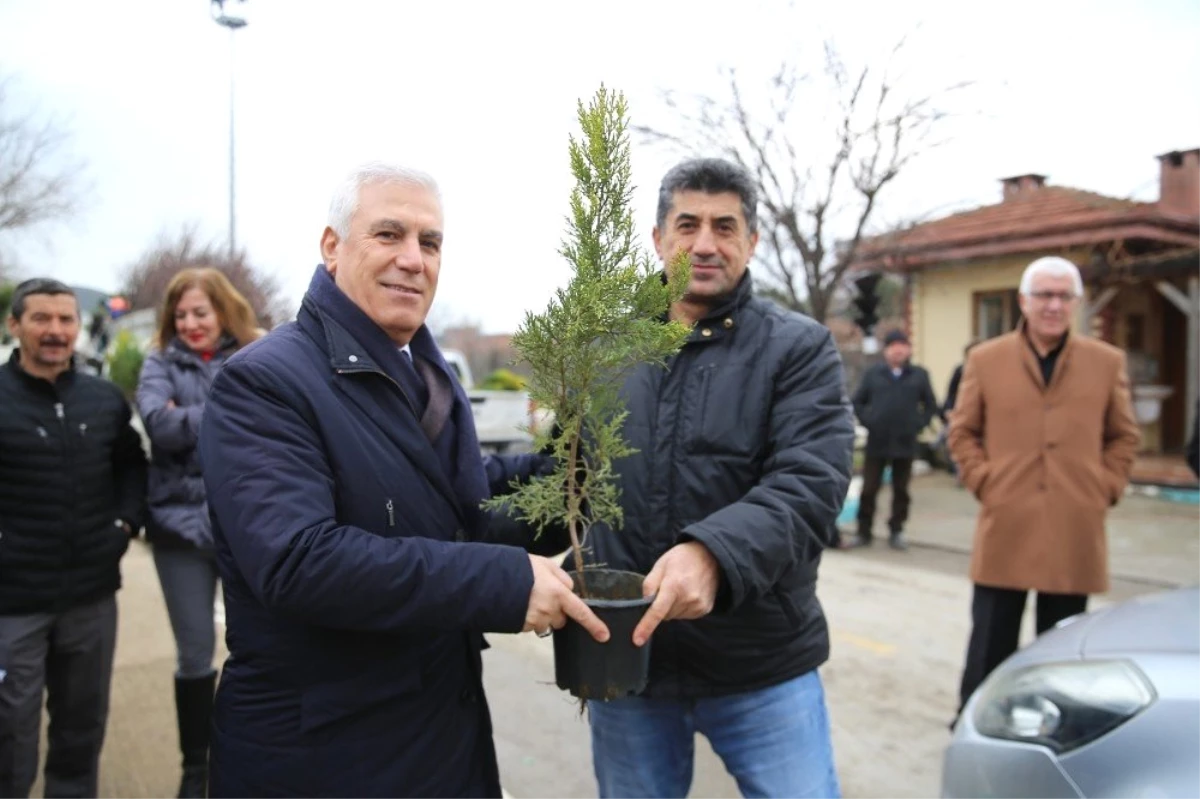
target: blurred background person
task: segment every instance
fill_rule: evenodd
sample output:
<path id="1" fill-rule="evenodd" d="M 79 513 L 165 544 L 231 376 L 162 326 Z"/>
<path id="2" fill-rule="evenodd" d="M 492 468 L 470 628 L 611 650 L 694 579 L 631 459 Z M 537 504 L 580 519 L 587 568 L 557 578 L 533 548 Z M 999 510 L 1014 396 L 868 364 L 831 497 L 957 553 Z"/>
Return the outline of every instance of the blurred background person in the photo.
<path id="1" fill-rule="evenodd" d="M 1188 464 L 1195 475 L 1200 476 L 1200 405 L 1198 405 L 1194 416 L 1192 430 L 1186 446 L 1186 452 L 1185 457 Z"/>
<path id="2" fill-rule="evenodd" d="M 963 355 L 963 361 L 958 364 L 954 369 L 948 385 L 947 392 L 942 409 L 941 414 L 943 421 L 948 421 L 949 415 L 953 409 L 955 404 L 965 362 L 972 349 L 980 343 L 978 340 L 973 340 L 964 348 Z"/>
<path id="3" fill-rule="evenodd" d="M 843 541 L 843 549 L 870 545 L 873 540 L 873 523 L 877 496 L 886 466 L 891 465 L 892 510 L 889 520 L 889 546 L 900 551 L 908 548 L 903 533 L 910 506 L 909 482 L 917 447 L 917 436 L 940 411 L 926 369 L 910 364 L 911 346 L 907 335 L 898 329 L 886 334 L 884 342 L 884 362 L 873 365 L 865 372 L 853 399 L 856 416 L 868 432 L 859 505 L 857 536 Z"/>
<path id="4" fill-rule="evenodd" d="M 217 571 L 204 485 L 196 451 L 197 433 L 214 375 L 229 356 L 261 335 L 252 307 L 220 271 L 210 268 L 181 270 L 169 283 L 161 312 L 154 350 L 145 361 L 136 395 L 137 406 L 152 446 L 148 493 L 149 515 L 147 530 L 177 649 L 175 696 L 183 769 L 179 797 L 206 796 L 209 730 L 216 675 L 213 665 L 215 650 L 214 602 L 217 585 Z"/>
<path id="5" fill-rule="evenodd" d="M 940 414 L 943 426 L 935 448 L 940 452 L 944 451 L 950 472 L 958 481 L 958 469 L 949 453 L 947 441 L 950 418 L 955 405 L 962 374 L 966 359 L 973 348 L 980 343 L 977 339 L 972 341 L 964 348 L 963 359 L 954 369 L 948 385 L 947 392 Z M 961 480 L 957 482 L 961 487 Z"/>

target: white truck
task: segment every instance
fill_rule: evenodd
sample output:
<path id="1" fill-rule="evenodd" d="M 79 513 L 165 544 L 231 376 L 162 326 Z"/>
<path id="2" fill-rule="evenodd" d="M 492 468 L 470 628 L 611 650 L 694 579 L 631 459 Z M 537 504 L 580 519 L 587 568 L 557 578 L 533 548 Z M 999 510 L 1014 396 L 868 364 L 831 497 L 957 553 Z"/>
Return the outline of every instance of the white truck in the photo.
<path id="1" fill-rule="evenodd" d="M 470 400 L 477 434 L 482 450 L 499 453 L 509 451 L 527 451 L 534 438 L 530 431 L 531 413 L 529 398 L 524 391 L 490 390 L 476 389 L 466 357 L 460 351 L 443 349 L 442 353 L 447 363 L 456 374 Z"/>

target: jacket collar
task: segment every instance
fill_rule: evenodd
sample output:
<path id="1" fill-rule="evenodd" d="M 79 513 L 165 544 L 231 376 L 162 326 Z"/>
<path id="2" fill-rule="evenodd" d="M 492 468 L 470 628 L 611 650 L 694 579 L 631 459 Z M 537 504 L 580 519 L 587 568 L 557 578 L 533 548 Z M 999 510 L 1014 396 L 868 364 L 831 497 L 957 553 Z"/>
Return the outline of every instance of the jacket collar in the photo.
<path id="1" fill-rule="evenodd" d="M 70 366 L 56 378 L 54 382 L 30 374 L 24 370 L 20 363 L 20 347 L 13 349 L 7 365 L 15 375 L 29 386 L 47 390 L 64 388 L 74 382 L 76 375 L 76 357 L 72 356 Z"/>
<path id="2" fill-rule="evenodd" d="M 324 265 L 318 265 L 302 303 L 301 322 L 311 329 L 315 326 L 326 345 L 332 367 L 338 371 L 378 371 L 393 376 L 400 367 L 400 351 L 384 330 L 341 291 Z"/>
<path id="3" fill-rule="evenodd" d="M 420 379 L 412 366 L 387 334 L 339 289 L 323 264 L 316 269 L 298 315 L 297 324 L 320 345 L 323 341 L 334 371 L 339 373 L 358 372 L 376 372 L 389 377 L 396 385 L 413 413 L 409 428 L 414 434 L 410 436 L 402 435 L 400 426 L 388 424 L 384 432 L 409 454 L 432 482 L 452 501 L 456 511 L 462 514 L 461 501 L 433 446 L 420 431 L 417 406 L 405 393 L 403 385 Z M 479 446 L 471 420 L 471 405 L 463 389 L 443 359 L 430 332 L 423 324 L 410 342 L 410 351 L 429 360 L 444 373 L 455 394 L 454 422 L 457 427 L 458 460 L 460 475 L 482 481 L 481 474 L 467 474 L 473 470 L 482 473 L 482 463 L 478 459 Z"/>
<path id="4" fill-rule="evenodd" d="M 400 374 L 412 380 L 419 380 L 414 368 L 386 332 L 340 290 L 324 265 L 318 265 L 304 298 L 298 320 L 317 340 L 324 341 L 334 370 L 340 372 L 377 371 L 396 380 Z M 458 388 L 458 381 L 439 350 L 432 334 L 423 324 L 415 333 L 409 344 L 412 354 L 423 357 L 443 372 L 463 403 L 468 401 Z"/>
<path id="5" fill-rule="evenodd" d="M 170 341 L 163 354 L 168 359 L 174 362 L 188 365 L 201 366 L 204 362 L 201 356 L 189 347 L 177 337 Z M 214 358 L 226 359 L 234 353 L 238 347 L 237 341 L 229 334 L 223 333 L 218 343 Z"/>
<path id="6" fill-rule="evenodd" d="M 731 292 L 720 299 L 706 315 L 697 321 L 687 343 L 705 343 L 722 339 L 736 328 L 740 313 L 753 295 L 753 286 L 749 269 L 748 268 Z"/>
<path id="7" fill-rule="evenodd" d="M 1068 366 L 1071 355 L 1075 349 L 1074 345 L 1077 337 L 1068 330 L 1062 343 L 1058 346 L 1059 354 L 1050 380 L 1048 385 L 1043 378 L 1039 359 L 1028 336 L 1025 319 L 1022 318 L 1011 335 L 1013 335 L 1019 352 L 1019 356 L 1027 373 L 1043 391 L 1048 391 L 1056 386 L 1061 376 Z"/>

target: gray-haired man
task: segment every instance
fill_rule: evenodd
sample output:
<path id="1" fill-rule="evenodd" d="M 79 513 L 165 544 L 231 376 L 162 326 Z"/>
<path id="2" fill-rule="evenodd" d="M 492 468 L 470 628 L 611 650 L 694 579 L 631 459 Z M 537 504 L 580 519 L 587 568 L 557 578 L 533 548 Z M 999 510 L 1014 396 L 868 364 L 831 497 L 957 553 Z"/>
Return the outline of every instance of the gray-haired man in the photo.
<path id="1" fill-rule="evenodd" d="M 570 589 L 570 580 L 556 563 L 525 550 L 562 551 L 549 536 L 534 544 L 530 528 L 487 516 L 479 502 L 539 469 L 539 455 L 481 457 L 470 405 L 424 324 L 441 274 L 443 202 L 432 178 L 414 170 L 373 163 L 355 171 L 335 196 L 320 242 L 324 264 L 316 269 L 296 321 L 233 355 L 214 380 L 199 441 L 226 609 L 230 658 L 222 674 L 214 709 L 210 796 L 315 795 L 501 796 L 490 716 L 482 687 L 482 632 L 547 631 L 573 617 L 603 641 L 608 630 Z"/>

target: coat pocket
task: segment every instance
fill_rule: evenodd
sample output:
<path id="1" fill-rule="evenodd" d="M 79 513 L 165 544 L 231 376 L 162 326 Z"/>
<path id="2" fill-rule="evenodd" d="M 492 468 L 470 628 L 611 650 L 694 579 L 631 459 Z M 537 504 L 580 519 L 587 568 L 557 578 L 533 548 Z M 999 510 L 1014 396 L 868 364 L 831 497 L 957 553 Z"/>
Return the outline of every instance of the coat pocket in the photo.
<path id="1" fill-rule="evenodd" d="M 306 734 L 338 727 L 338 734 L 353 737 L 355 733 L 348 729 L 348 722 L 366 722 L 387 708 L 392 701 L 402 696 L 420 691 L 422 682 L 419 665 L 414 663 L 399 663 L 388 669 L 371 669 L 367 672 L 342 681 L 313 686 L 302 696 L 300 731 Z M 374 725 L 368 723 L 359 732 L 369 736 L 375 733 Z"/>
<path id="2" fill-rule="evenodd" d="M 1102 464 L 1096 463 L 1088 470 L 1091 474 L 1094 491 L 1098 499 L 1097 506 L 1107 508 L 1116 504 L 1120 498 L 1114 477 Z"/>
<path id="3" fill-rule="evenodd" d="M 991 487 L 988 485 L 991 474 L 991 465 L 986 461 L 977 465 L 970 473 L 962 471 L 965 484 L 981 505 L 986 505 L 985 496 Z"/>
<path id="4" fill-rule="evenodd" d="M 711 364 L 697 367 L 690 373 L 684 386 L 681 403 L 684 415 L 683 437 L 685 451 L 696 454 L 751 456 L 761 443 L 761 392 L 752 372 L 738 365 L 724 364 Z"/>

